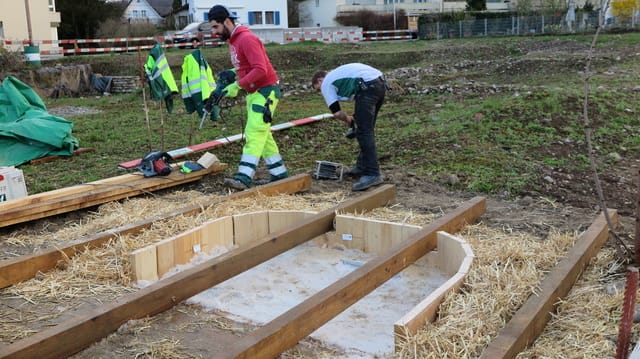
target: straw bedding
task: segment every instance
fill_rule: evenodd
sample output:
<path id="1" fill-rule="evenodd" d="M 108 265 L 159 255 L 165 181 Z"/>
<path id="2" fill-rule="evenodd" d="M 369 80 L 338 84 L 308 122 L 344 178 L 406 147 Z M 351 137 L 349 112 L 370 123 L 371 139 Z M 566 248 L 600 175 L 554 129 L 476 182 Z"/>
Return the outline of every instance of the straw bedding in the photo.
<path id="1" fill-rule="evenodd" d="M 562 257 L 577 239 L 578 233 L 553 233 L 543 240 L 518 231 L 489 227 L 481 223 L 466 228 L 458 236 L 468 241 L 474 250 L 475 259 L 461 292 L 447 296 L 441 306 L 436 321 L 425 325 L 416 335 L 405 338 L 398 358 L 476 358 L 517 310 L 538 287 L 545 275 Z M 193 217 L 180 216 L 154 225 L 140 234 L 119 236 L 103 248 L 86 251 L 61 263 L 57 270 L 38 274 L 34 279 L 0 290 L 0 343 L 8 344 L 63 321 L 79 311 L 95 307 L 136 290 L 130 279 L 128 254 L 134 250 L 191 228 L 211 219 L 229 215 L 265 210 L 302 210 L 321 211 L 347 199 L 344 192 L 329 193 L 243 199 L 214 205 Z M 623 294 L 621 263 L 616 263 L 613 249 L 604 248 L 587 268 L 537 341 L 517 358 L 602 358 L 614 356 Z M 186 206 L 211 200 L 217 197 L 193 191 L 107 203 L 89 215 L 52 232 L 10 234 L 4 243 L 19 250 L 35 250 L 77 239 L 82 236 L 130 223 Z M 433 215 L 417 214 L 399 204 L 359 215 L 374 219 L 424 226 L 434 219 Z M 174 340 L 160 339 L 153 342 L 140 342 L 135 356 L 174 358 L 190 356 L 187 348 Z M 144 320 L 127 323 L 129 330 L 144 330 L 146 324 Z M 307 356 L 307 350 L 292 349 L 282 357 Z M 318 348 L 318 352 L 326 357 L 326 351 Z M 222 321 L 217 325 L 234 327 Z"/>

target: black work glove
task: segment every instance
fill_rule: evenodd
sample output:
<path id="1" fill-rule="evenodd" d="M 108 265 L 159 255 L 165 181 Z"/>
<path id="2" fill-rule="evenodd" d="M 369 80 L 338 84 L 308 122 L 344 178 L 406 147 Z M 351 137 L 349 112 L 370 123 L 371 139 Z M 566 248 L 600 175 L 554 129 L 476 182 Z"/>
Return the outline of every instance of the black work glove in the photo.
<path id="1" fill-rule="evenodd" d="M 213 93 L 212 93 L 209 98 L 205 101 L 204 106 L 204 110 L 209 113 L 211 113 L 213 109 L 214 103 L 215 102 L 214 97 L 215 97 Z"/>

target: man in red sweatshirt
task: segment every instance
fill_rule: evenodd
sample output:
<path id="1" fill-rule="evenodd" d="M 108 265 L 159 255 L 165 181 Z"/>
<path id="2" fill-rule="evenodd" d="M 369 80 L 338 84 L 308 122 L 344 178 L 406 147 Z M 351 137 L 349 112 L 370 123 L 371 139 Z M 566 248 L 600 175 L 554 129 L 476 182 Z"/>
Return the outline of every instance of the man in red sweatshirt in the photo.
<path id="1" fill-rule="evenodd" d="M 246 91 L 247 121 L 244 131 L 246 140 L 238 169 L 233 178 L 225 179 L 224 185 L 238 190 L 243 190 L 252 186 L 255 172 L 262 157 L 270 174 L 269 181 L 274 181 L 288 177 L 288 173 L 270 128 L 272 119 L 281 96 L 278 77 L 268 57 L 261 40 L 246 27 L 235 23 L 236 17 L 224 5 L 215 5 L 208 11 L 208 18 L 212 27 L 212 33 L 228 43 L 232 64 L 237 75 L 237 81 L 227 86 L 224 91 L 226 97 L 236 97 L 240 89 Z"/>

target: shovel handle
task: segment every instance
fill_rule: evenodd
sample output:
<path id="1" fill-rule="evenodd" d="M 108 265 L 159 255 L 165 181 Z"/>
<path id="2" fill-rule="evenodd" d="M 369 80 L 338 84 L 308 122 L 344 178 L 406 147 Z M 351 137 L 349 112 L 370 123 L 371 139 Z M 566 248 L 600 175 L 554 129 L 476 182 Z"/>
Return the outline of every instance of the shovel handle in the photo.
<path id="1" fill-rule="evenodd" d="M 199 124 L 199 129 L 202 129 L 204 122 L 206 118 L 209 113 L 205 110 L 203 108 L 203 115 Z"/>

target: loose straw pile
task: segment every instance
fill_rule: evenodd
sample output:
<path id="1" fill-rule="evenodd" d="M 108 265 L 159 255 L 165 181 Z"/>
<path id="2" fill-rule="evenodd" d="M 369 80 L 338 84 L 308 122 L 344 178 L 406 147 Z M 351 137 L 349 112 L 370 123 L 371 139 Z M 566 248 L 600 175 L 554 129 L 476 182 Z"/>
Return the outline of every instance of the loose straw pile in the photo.
<path id="1" fill-rule="evenodd" d="M 474 251 L 475 259 L 461 291 L 447 296 L 440 307 L 436 321 L 425 325 L 417 334 L 403 339 L 398 358 L 476 358 L 530 295 L 536 292 L 541 281 L 575 242 L 577 233 L 553 233 L 542 241 L 525 233 L 492 228 L 480 224 L 468 227 L 457 235 L 469 242 Z M 64 262 L 59 269 L 40 274 L 31 280 L 0 290 L 0 342 L 9 343 L 29 336 L 38 331 L 67 319 L 75 312 L 101 305 L 135 290 L 131 284 L 128 254 L 134 250 L 192 228 L 206 221 L 228 215 L 268 210 L 322 211 L 346 200 L 346 194 L 334 193 L 245 198 L 211 206 L 195 216 L 180 216 L 158 223 L 136 235 L 119 236 L 104 247 L 84 252 Z M 573 358 L 577 357 L 604 358 L 615 352 L 615 344 L 622 300 L 622 290 L 610 293 L 605 290 L 606 282 L 621 269 L 614 262 L 615 254 L 611 249 L 603 249 L 583 274 L 540 337 L 520 358 Z M 158 197 L 138 198 L 105 204 L 81 221 L 74 222 L 54 232 L 11 234 L 8 241 L 17 248 L 40 248 L 58 245 L 85 235 L 130 223 L 190 205 L 204 203 L 217 197 L 193 191 L 172 193 Z M 424 226 L 437 216 L 414 213 L 398 204 L 355 215 L 380 220 Z M 174 341 L 160 341 L 152 343 L 141 343 L 137 350 L 140 355 L 165 358 L 184 357 L 189 348 Z M 306 351 L 300 347 L 286 352 L 282 357 L 293 357 Z M 327 349 L 314 348 L 319 351 L 327 353 Z M 312 342 L 305 340 L 303 346 Z"/>

